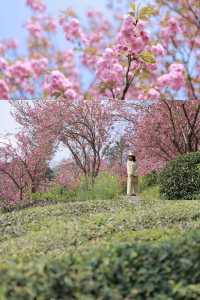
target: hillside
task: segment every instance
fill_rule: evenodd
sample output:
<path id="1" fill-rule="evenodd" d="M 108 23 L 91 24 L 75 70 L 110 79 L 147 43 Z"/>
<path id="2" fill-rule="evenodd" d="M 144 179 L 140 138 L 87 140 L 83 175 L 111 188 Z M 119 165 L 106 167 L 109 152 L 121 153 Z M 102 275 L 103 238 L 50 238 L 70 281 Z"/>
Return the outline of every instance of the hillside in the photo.
<path id="1" fill-rule="evenodd" d="M 198 226 L 200 218 L 200 201 L 147 201 L 139 206 L 135 206 L 130 202 L 123 200 L 103 200 L 96 201 L 63 203 L 41 207 L 36 207 L 4 214 L 0 215 L 0 261 L 14 257 L 25 257 L 31 260 L 33 256 L 55 256 L 66 253 L 85 250 L 92 247 L 98 247 L 108 243 L 131 242 L 135 240 L 139 241 L 158 240 L 175 237 L 180 234 Z"/>
<path id="2" fill-rule="evenodd" d="M 156 263 L 154 252 L 162 257 L 167 248 L 173 253 L 173 249 L 177 247 L 178 251 L 186 251 L 175 243 L 190 244 L 195 228 L 199 228 L 200 214 L 200 201 L 174 201 L 146 200 L 137 206 L 123 198 L 116 200 L 106 200 L 73 202 L 34 207 L 2 214 L 0 216 L 0 236 L 1 288 L 0 299 L 105 299 L 133 299 L 124 297 L 123 293 L 131 295 L 132 286 L 127 287 L 123 280 L 127 280 L 126 275 L 131 274 L 135 267 L 130 264 L 139 262 L 138 268 L 143 268 L 146 276 L 150 276 L 145 268 L 147 259 L 149 266 Z M 94 294 L 90 289 L 81 293 L 83 280 L 87 281 L 86 287 L 90 282 L 91 263 L 94 269 L 91 273 L 96 275 L 95 282 L 101 280 L 103 287 L 107 277 L 110 278 L 108 291 L 104 293 L 99 286 L 94 285 Z M 107 274 L 115 270 L 115 262 L 119 269 L 116 273 L 125 272 L 121 281 L 122 288 L 117 284 L 118 280 L 112 281 L 113 274 Z M 147 298 L 148 291 L 143 291 L 145 285 L 135 294 L 134 299 L 173 299 L 175 298 Z M 99 273 L 99 265 L 110 264 L 113 258 L 113 265 Z M 124 266 L 129 252 L 131 253 L 131 263 Z M 191 254 L 185 253 L 191 248 L 188 244 L 187 251 L 180 254 L 181 259 Z M 152 287 L 152 296 L 157 290 L 155 282 Z M 168 260 L 168 255 L 164 254 L 164 265 Z M 58 283 L 63 280 L 65 275 L 66 285 Z M 141 277 L 140 271 L 135 273 L 137 278 Z M 116 297 L 108 296 L 109 293 L 116 293 Z M 159 262 L 159 268 L 162 268 L 163 262 Z M 138 252 L 137 259 L 132 254 Z M 70 284 L 70 292 L 65 291 Z M 182 241 L 188 237 L 190 242 Z M 157 271 L 156 276 L 163 276 Z M 173 258 L 174 266 L 177 258 Z M 179 299 L 194 299 L 185 297 Z M 170 293 L 172 289 L 167 286 Z M 44 285 L 44 290 L 39 289 Z M 49 288 L 51 293 L 49 297 Z M 150 250 L 156 248 L 158 250 Z M 113 252 L 113 256 L 109 254 Z M 88 275 L 90 279 L 86 279 Z"/>

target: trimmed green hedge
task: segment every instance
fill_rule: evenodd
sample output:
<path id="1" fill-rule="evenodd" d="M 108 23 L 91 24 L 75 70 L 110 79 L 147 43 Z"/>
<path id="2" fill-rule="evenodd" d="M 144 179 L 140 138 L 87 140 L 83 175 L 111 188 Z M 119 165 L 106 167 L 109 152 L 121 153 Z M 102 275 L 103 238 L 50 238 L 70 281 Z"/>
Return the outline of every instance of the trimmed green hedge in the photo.
<path id="1" fill-rule="evenodd" d="M 170 161 L 167 166 L 160 174 L 159 178 L 160 190 L 160 194 L 162 198 L 171 200 L 176 199 L 185 199 L 189 200 L 192 199 L 196 199 L 198 194 L 200 193 L 200 152 L 194 152 L 196 153 L 191 153 L 183 155 L 178 157 L 174 160 Z"/>
<path id="2" fill-rule="evenodd" d="M 0 266 L 1 270 L 0 275 L 0 300 L 12 300 L 16 299 L 25 300 L 33 300 L 38 299 L 47 300 L 66 299 L 89 300 L 95 299 L 98 300 L 123 300 L 127 299 L 142 300 L 175 300 L 193 300 L 200 299 L 200 232 L 194 232 L 187 237 L 174 241 L 162 243 L 157 245 L 136 243 L 132 245 L 125 244 L 111 247 L 107 249 L 79 256 L 75 255 L 65 257 L 55 260 L 40 260 L 25 264 L 19 262 L 15 263 L 6 263 Z"/>
<path id="3" fill-rule="evenodd" d="M 146 175 L 140 177 L 140 189 L 141 191 L 145 190 L 150 187 L 156 186 L 158 183 L 158 173 L 154 171 Z"/>

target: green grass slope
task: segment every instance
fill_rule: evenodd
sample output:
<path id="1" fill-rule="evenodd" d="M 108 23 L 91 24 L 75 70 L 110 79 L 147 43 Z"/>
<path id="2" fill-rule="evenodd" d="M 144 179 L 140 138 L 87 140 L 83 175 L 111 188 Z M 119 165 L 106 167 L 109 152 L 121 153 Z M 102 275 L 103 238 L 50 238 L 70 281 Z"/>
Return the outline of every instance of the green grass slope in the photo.
<path id="1" fill-rule="evenodd" d="M 62 254 L 80 252 L 93 248 L 105 247 L 108 244 L 117 244 L 126 242 L 157 241 L 174 238 L 194 228 L 199 228 L 200 220 L 200 201 L 156 201 L 146 200 L 140 206 L 135 206 L 124 199 L 119 200 L 105 200 L 64 203 L 57 204 L 40 207 L 29 208 L 0 215 L 0 261 L 5 261 L 14 258 L 23 259 L 27 261 L 31 260 L 35 257 L 40 257 L 44 256 L 57 257 Z"/>
<path id="2" fill-rule="evenodd" d="M 0 300 L 72 300 L 145 300 L 200 299 L 200 235 L 198 231 L 200 224 L 200 201 L 159 201 L 159 192 L 157 186 L 144 190 L 141 196 L 144 200 L 138 205 L 129 202 L 125 197 L 120 199 L 54 203 L 50 205 L 38 206 L 0 214 Z"/>

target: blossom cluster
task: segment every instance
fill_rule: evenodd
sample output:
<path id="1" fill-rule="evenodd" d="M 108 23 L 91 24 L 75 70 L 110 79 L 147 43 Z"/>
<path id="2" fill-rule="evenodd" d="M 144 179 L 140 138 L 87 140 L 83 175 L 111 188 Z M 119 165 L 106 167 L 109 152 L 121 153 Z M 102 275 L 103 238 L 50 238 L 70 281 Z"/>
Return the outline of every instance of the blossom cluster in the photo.
<path id="1" fill-rule="evenodd" d="M 5 80 L 1 80 L 0 78 L 0 99 L 8 99 L 9 97 L 9 89 L 7 83 L 6 84 Z"/>
<path id="2" fill-rule="evenodd" d="M 7 51 L 11 50 L 15 50 L 18 46 L 18 41 L 15 39 L 6 39 L 8 40 L 1 41 L 0 44 L 0 55 L 2 55 L 2 56 L 6 54 Z"/>
<path id="3" fill-rule="evenodd" d="M 43 29 L 41 25 L 38 21 L 34 20 L 29 20 L 27 23 L 26 27 L 31 37 L 38 38 L 40 38 L 42 35 Z"/>
<path id="4" fill-rule="evenodd" d="M 137 54 L 143 51 L 148 44 L 150 38 L 148 33 L 145 29 L 145 23 L 141 21 L 140 21 L 136 23 L 136 22 L 133 17 L 129 16 L 124 19 L 124 20 L 121 28 L 118 34 L 117 39 L 117 48 L 119 52 L 127 52 L 131 54 Z"/>
<path id="5" fill-rule="evenodd" d="M 43 0 L 26 0 L 26 2 L 27 6 L 28 6 L 33 10 L 37 12 L 44 12 L 46 10 L 46 6 L 45 5 L 42 1 Z"/>
<path id="6" fill-rule="evenodd" d="M 53 71 L 52 71 L 50 75 L 46 78 L 46 80 L 44 84 L 44 90 L 48 95 L 53 96 L 59 97 L 60 96 L 68 98 L 75 99 L 77 95 L 76 91 L 73 88 L 73 86 L 71 82 L 68 78 L 65 77 L 63 73 L 57 70 Z"/>
<path id="7" fill-rule="evenodd" d="M 44 74 L 47 69 L 48 65 L 48 59 L 45 57 L 41 57 L 43 58 L 35 59 L 31 59 L 30 64 L 33 71 L 36 77 L 40 77 L 43 73 Z"/>
<path id="8" fill-rule="evenodd" d="M 70 41 L 73 41 L 77 39 L 80 40 L 84 42 L 86 39 L 82 29 L 80 25 L 80 23 L 78 19 L 74 17 L 69 19 L 68 18 L 66 19 L 63 15 L 60 19 L 60 24 L 62 27 L 65 34 L 65 38 Z"/>
<path id="9" fill-rule="evenodd" d="M 123 68 L 119 61 L 119 57 L 118 57 L 113 49 L 109 48 L 107 48 L 104 53 L 102 57 L 98 60 L 97 67 L 97 78 L 103 82 L 112 83 L 110 84 L 115 83 L 115 85 L 121 86 L 123 82 L 123 78 L 124 72 Z"/>
<path id="10" fill-rule="evenodd" d="M 18 61 L 12 65 L 8 67 L 7 71 L 7 75 L 9 79 L 18 84 L 20 84 L 25 80 L 30 77 L 31 77 L 32 73 L 32 68 L 31 70 L 30 62 L 28 61 Z"/>
<path id="11" fill-rule="evenodd" d="M 175 90 L 178 90 L 184 85 L 185 81 L 184 67 L 183 65 L 178 63 L 173 63 L 175 64 L 171 64 L 169 68 L 169 73 L 163 75 L 158 78 L 158 86 L 161 88 L 165 87 L 169 87 Z"/>

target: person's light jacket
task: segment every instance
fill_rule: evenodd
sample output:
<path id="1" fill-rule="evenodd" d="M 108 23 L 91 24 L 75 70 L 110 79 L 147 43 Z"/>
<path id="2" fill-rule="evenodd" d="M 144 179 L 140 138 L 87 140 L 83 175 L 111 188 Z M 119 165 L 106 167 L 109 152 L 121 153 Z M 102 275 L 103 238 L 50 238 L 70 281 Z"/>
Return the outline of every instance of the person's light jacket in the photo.
<path id="1" fill-rule="evenodd" d="M 137 171 L 137 163 L 134 161 L 132 161 L 128 160 L 127 163 L 127 172 L 128 176 L 138 176 Z"/>

